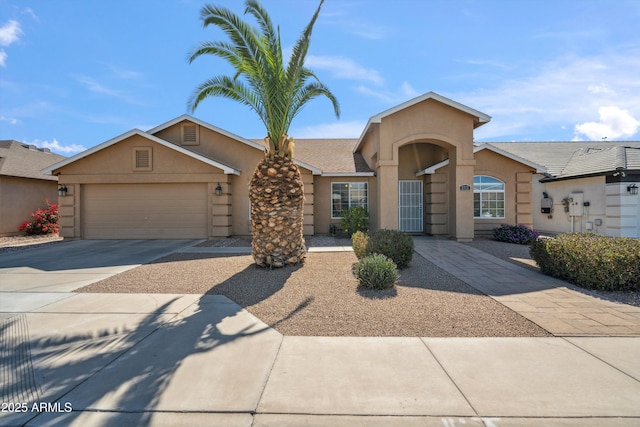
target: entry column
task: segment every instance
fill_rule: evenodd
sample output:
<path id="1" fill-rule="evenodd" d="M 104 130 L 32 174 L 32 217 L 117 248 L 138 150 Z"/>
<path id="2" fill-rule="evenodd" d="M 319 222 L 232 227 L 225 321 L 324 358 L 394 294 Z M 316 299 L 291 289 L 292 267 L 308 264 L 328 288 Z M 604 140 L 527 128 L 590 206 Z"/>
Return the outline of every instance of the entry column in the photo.
<path id="1" fill-rule="evenodd" d="M 473 240 L 475 232 L 474 227 L 474 218 L 473 214 L 474 210 L 473 187 L 475 160 L 470 160 L 456 159 L 450 166 L 451 175 L 449 192 L 450 202 L 450 235 L 459 242 L 469 242 Z"/>
<path id="2" fill-rule="evenodd" d="M 379 228 L 394 229 L 398 229 L 398 166 L 397 161 L 391 160 L 380 160 L 377 164 L 378 217 L 379 221 Z"/>

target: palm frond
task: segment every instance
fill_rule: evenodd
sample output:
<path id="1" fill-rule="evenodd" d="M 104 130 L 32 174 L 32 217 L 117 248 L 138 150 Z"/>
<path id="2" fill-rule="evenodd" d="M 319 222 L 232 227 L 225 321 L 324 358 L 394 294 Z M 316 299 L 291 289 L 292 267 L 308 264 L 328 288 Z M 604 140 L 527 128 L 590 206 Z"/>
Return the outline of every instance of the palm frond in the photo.
<path id="1" fill-rule="evenodd" d="M 234 100 L 248 106 L 257 113 L 264 124 L 273 147 L 268 148 L 272 151 L 282 151 L 281 142 L 285 144 L 283 136 L 287 134 L 292 121 L 308 101 L 319 96 L 325 96 L 332 102 L 336 116 L 339 117 L 340 111 L 337 99 L 325 85 L 321 83 L 312 71 L 304 67 L 314 25 L 319 15 L 324 0 L 320 4 L 294 46 L 291 57 L 285 67 L 281 45 L 280 28 L 275 29 L 267 12 L 257 0 L 246 0 L 245 14 L 251 14 L 259 26 L 255 29 L 233 12 L 225 8 L 207 5 L 200 10 L 204 28 L 212 25 L 222 30 L 230 40 L 226 42 L 216 41 L 202 43 L 189 54 L 187 61 L 191 62 L 203 55 L 212 55 L 225 60 L 235 69 L 233 77 L 219 76 L 208 80 L 197 87 L 189 101 L 189 105 L 192 111 L 196 109 L 200 102 L 211 96 L 219 96 Z"/>

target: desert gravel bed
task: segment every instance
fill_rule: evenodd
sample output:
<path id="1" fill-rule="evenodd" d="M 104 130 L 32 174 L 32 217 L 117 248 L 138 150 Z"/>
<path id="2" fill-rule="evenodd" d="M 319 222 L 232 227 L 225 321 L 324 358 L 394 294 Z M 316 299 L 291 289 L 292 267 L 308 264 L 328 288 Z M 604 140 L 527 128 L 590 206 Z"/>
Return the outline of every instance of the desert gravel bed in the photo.
<path id="1" fill-rule="evenodd" d="M 365 290 L 358 288 L 357 281 L 352 275 L 351 268 L 356 259 L 353 253 L 309 253 L 304 267 L 264 270 L 254 265 L 250 256 L 236 256 L 209 254 L 173 254 L 81 289 L 77 292 L 221 294 L 226 296 L 285 335 L 310 336 L 418 336 L 441 337 L 539 337 L 550 336 L 547 332 L 518 314 L 479 292 L 417 255 L 407 269 L 401 271 L 401 280 L 394 289 L 382 291 Z"/>

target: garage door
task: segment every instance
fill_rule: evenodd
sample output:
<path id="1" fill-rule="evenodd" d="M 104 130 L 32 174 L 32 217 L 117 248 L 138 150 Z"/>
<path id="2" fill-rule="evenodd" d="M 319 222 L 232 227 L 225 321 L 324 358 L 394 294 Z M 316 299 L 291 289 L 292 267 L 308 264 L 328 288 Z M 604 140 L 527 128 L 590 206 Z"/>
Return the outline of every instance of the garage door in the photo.
<path id="1" fill-rule="evenodd" d="M 207 184 L 92 184 L 83 186 L 82 201 L 83 236 L 87 239 L 166 239 L 207 238 Z"/>

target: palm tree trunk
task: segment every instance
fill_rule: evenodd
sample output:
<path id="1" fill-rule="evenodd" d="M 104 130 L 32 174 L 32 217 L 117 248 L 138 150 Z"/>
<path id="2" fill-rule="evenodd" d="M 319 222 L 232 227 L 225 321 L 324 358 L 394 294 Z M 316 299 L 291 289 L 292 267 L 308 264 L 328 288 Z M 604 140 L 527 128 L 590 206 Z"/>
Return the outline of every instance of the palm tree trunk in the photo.
<path id="1" fill-rule="evenodd" d="M 304 191 L 300 171 L 291 159 L 276 155 L 267 157 L 258 164 L 249 186 L 249 194 L 251 205 L 252 250 L 253 258 L 257 265 L 264 267 L 282 267 L 288 264 L 296 264 L 304 262 L 306 250 L 303 234 L 303 215 Z"/>

